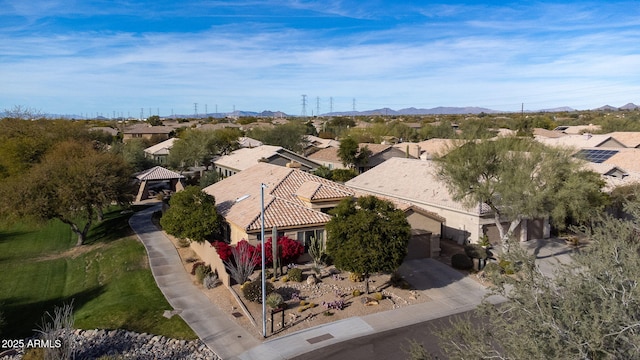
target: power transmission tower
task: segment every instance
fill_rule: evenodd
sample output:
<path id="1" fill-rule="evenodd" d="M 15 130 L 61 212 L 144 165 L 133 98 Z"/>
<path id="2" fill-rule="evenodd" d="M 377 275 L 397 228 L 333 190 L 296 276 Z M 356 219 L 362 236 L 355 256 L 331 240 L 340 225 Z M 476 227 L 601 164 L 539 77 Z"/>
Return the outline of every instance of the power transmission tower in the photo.
<path id="1" fill-rule="evenodd" d="M 142 107 L 140 110 L 140 120 L 142 121 L 144 118 L 144 110 Z"/>
<path id="2" fill-rule="evenodd" d="M 330 97 L 330 106 L 329 113 L 333 113 L 333 97 Z"/>
<path id="3" fill-rule="evenodd" d="M 194 103 L 194 114 L 197 119 L 198 113 L 198 109 L 197 107 L 198 103 Z"/>
<path id="4" fill-rule="evenodd" d="M 316 97 L 316 116 L 319 116 L 320 114 L 320 97 Z"/>
<path id="5" fill-rule="evenodd" d="M 307 98 L 306 100 L 307 95 L 303 94 L 302 97 L 302 112 L 301 116 L 306 118 L 307 114 L 306 110 L 307 102 Z"/>

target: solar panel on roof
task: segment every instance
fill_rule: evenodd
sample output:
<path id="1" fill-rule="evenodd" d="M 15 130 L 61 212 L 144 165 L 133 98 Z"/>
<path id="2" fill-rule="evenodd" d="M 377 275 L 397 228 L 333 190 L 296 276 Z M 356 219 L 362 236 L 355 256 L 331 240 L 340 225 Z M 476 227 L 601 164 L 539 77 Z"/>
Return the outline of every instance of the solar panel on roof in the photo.
<path id="1" fill-rule="evenodd" d="M 602 163 L 610 158 L 614 155 L 618 153 L 618 150 L 613 150 L 591 149 L 583 149 L 578 152 L 575 156 L 583 159 L 590 162 L 597 163 Z"/>

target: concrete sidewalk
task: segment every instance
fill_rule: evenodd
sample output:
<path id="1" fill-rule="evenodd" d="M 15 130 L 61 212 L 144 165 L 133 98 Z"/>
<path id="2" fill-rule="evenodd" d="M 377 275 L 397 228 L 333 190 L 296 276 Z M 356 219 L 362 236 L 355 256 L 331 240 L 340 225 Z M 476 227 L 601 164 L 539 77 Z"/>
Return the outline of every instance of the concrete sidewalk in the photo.
<path id="1" fill-rule="evenodd" d="M 152 213 L 161 209 L 161 203 L 135 213 L 128 222 L 147 250 L 151 269 L 158 286 L 171 305 L 209 348 L 222 359 L 230 359 L 235 358 L 246 350 L 257 346 L 261 343 L 255 337 L 233 321 L 222 311 L 216 307 L 202 291 L 195 286 L 185 271 L 178 253 L 173 243 L 151 221 Z"/>

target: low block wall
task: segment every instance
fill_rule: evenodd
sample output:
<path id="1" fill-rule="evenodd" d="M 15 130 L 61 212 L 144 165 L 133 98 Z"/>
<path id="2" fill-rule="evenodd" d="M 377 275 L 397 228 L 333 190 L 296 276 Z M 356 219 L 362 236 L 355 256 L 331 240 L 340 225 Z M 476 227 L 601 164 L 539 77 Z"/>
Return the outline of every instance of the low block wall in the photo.
<path id="1" fill-rule="evenodd" d="M 217 271 L 219 278 L 225 286 L 230 287 L 231 285 L 231 277 L 227 272 L 224 264 L 218 255 L 214 247 L 207 242 L 199 243 L 195 242 L 191 242 L 190 247 L 206 264 L 210 265 L 213 271 Z"/>

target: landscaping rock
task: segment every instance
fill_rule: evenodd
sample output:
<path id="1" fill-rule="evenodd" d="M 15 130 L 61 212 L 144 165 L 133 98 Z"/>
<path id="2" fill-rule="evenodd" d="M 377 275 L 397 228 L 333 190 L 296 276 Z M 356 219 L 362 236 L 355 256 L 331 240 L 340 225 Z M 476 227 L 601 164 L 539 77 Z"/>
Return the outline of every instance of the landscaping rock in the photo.
<path id="1" fill-rule="evenodd" d="M 217 360 L 221 359 L 200 340 L 190 341 L 171 339 L 161 336 L 150 335 L 145 333 L 141 334 L 119 329 L 110 331 L 100 330 L 75 330 L 66 335 L 60 334 L 61 338 L 70 338 L 75 359 L 94 359 L 107 355 L 121 357 L 125 359 L 136 359 L 143 360 L 166 359 L 205 360 L 212 359 Z M 15 351 L 4 353 L 0 356 L 0 360 L 17 360 L 22 359 L 26 349 L 15 349 Z"/>

